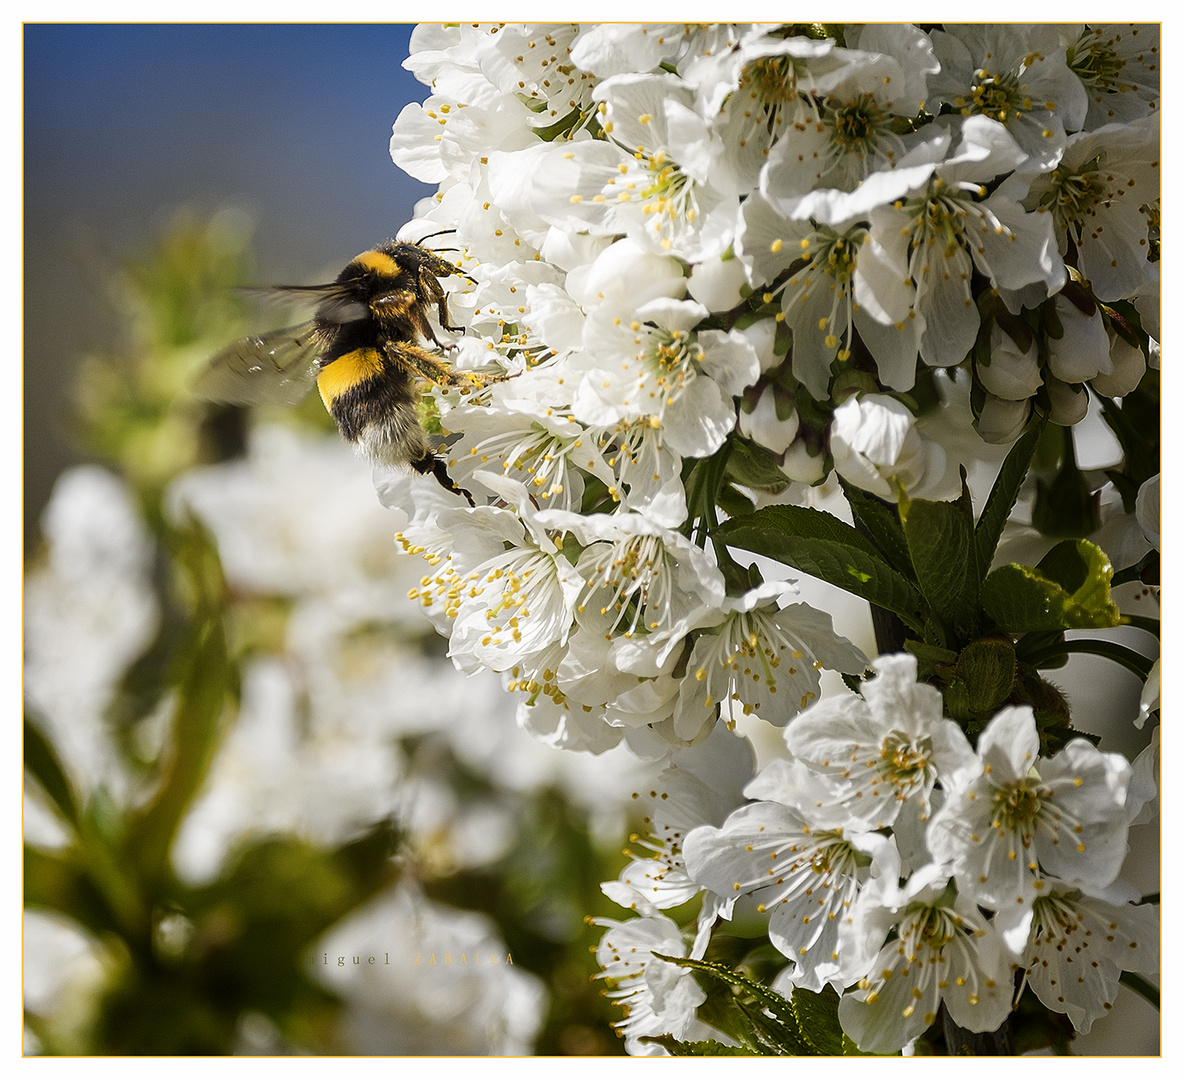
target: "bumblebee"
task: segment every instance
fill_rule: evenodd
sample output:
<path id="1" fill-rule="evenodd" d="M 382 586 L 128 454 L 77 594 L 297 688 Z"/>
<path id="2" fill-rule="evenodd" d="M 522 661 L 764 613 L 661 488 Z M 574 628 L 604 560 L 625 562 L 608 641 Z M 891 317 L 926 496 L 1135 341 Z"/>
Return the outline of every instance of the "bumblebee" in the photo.
<path id="1" fill-rule="evenodd" d="M 442 329 L 453 332 L 464 328 L 452 326 L 441 278 L 467 275 L 435 251 L 419 243 L 389 240 L 355 257 L 329 285 L 277 286 L 251 291 L 315 302 L 315 316 L 307 323 L 238 341 L 211 358 L 192 386 L 198 397 L 237 405 L 296 404 L 315 385 L 344 438 L 354 444 L 375 463 L 409 466 L 421 473 L 432 473 L 449 490 L 460 491 L 448 476 L 445 464 L 432 450 L 415 410 L 423 383 L 470 389 L 489 380 L 470 372 L 457 372 L 447 364 L 427 313 L 434 308 Z M 428 340 L 437 348 L 433 352 L 420 343 Z"/>

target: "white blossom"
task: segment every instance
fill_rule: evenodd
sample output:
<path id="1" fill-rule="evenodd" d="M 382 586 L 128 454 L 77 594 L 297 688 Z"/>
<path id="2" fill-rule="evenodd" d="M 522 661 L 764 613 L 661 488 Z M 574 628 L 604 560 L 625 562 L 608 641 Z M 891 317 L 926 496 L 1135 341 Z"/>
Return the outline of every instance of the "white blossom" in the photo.
<path id="1" fill-rule="evenodd" d="M 1095 25 L 1082 28 L 1076 39 L 1069 42 L 1067 58 L 1069 66 L 1086 88 L 1088 104 L 1084 125 L 1087 131 L 1109 123 L 1137 121 L 1158 110 L 1161 68 L 1159 42 L 1159 27 L 1155 24 L 1126 24 Z"/>
<path id="2" fill-rule="evenodd" d="M 938 367 L 959 364 L 974 343 L 980 321 L 969 286 L 976 267 L 999 289 L 1014 290 L 1036 283 L 1053 293 L 1063 285 L 1067 273 L 1056 249 L 1050 216 L 1026 213 L 1020 201 L 1024 194 L 1017 183 L 1015 190 L 987 193 L 986 182 L 1019 168 L 1027 158 L 1003 125 L 984 115 L 970 115 L 952 134 L 952 151 L 935 139 L 929 153 L 939 155 L 929 178 L 916 185 L 909 197 L 871 211 L 871 238 L 895 258 L 899 279 L 910 277 L 917 288 L 916 309 L 924 320 L 920 351 L 925 362 Z M 907 251 L 901 251 L 900 237 L 908 237 Z"/>
<path id="3" fill-rule="evenodd" d="M 1022 956 L 1026 981 L 1043 1004 L 1051 1010 L 1067 1014 L 1077 1032 L 1087 1033 L 1094 1022 L 1107 1014 L 1117 994 L 1121 972 L 1129 971 L 1150 975 L 1158 973 L 1159 912 L 1155 906 L 1108 903 L 1083 894 L 1080 890 L 1059 888 L 1036 900 L 1030 938 Z"/>
<path id="4" fill-rule="evenodd" d="M 1065 427 L 1085 419 L 1091 394 L 1122 399 L 1158 364 L 1158 28 L 1035 24 L 851 25 L 826 38 L 815 24 L 605 24 L 452 25 L 416 31 L 411 68 L 433 91 L 396 121 L 391 154 L 439 190 L 408 237 L 452 227 L 465 277 L 445 282 L 457 325 L 450 360 L 500 377 L 473 394 L 430 391 L 448 472 L 477 505 L 425 478 L 379 480 L 388 507 L 402 502 L 399 541 L 430 564 L 415 593 L 463 671 L 495 670 L 517 702 L 517 722 L 548 746 L 602 753 L 614 746 L 647 762 L 655 778 L 629 866 L 603 890 L 642 917 L 609 927 L 597 955 L 628 1016 L 620 1027 L 633 1054 L 644 1036 L 713 1037 L 695 1014 L 704 996 L 689 971 L 653 958 L 654 951 L 685 957 L 690 936 L 659 913 L 701 896 L 691 955 L 702 956 L 716 919 L 760 906 L 772 943 L 791 959 L 787 984 L 840 990 L 843 1029 L 865 1050 L 896 1052 L 947 1010 L 961 1027 L 988 1032 L 1007 1019 L 1017 963 L 1039 996 L 1084 1031 L 1112 997 L 1122 963 L 1109 953 L 1071 992 L 1046 998 L 1068 969 L 1041 951 L 1084 939 L 1107 903 L 1139 952 L 1153 949 L 1145 908 L 1131 906 L 1117 881 L 1130 822 L 1153 813 L 1153 769 L 1076 740 L 1042 760 L 1031 709 L 1006 707 L 971 744 L 910 656 L 881 656 L 859 694 L 823 692 L 822 669 L 862 675 L 868 659 L 784 579 L 753 585 L 714 532 L 717 520 L 769 502 L 811 503 L 831 488 L 824 470 L 882 500 L 949 497 L 964 465 L 973 491 L 1037 411 Z M 1097 538 L 1113 560 L 1159 540 L 1147 486 L 1133 515 Z M 785 728 L 786 751 L 738 791 L 752 752 L 729 728 L 759 720 Z M 719 776 L 683 765 L 718 755 Z M 1149 684 L 1141 717 L 1159 705 Z"/>
<path id="5" fill-rule="evenodd" d="M 127 485 L 110 471 L 94 464 L 69 469 L 58 478 L 43 517 L 44 555 L 28 568 L 24 588 L 24 691 L 33 716 L 53 743 L 74 783 L 89 794 L 101 783 L 118 799 L 131 794 L 133 777 L 121 760 L 104 715 L 125 669 L 152 641 L 161 615 L 151 584 L 152 542 Z"/>
<path id="6" fill-rule="evenodd" d="M 1097 298 L 1107 302 L 1131 296 L 1158 277 L 1158 266 L 1148 261 L 1150 216 L 1160 190 L 1159 163 L 1160 153 L 1158 117 L 1150 116 L 1132 124 L 1114 124 L 1072 136 L 1057 168 L 1036 178 L 1024 200 L 1026 206 L 1048 210 L 1054 217 L 1059 248 L 1064 255 L 1071 240 L 1077 248 L 1077 265 Z"/>
<path id="7" fill-rule="evenodd" d="M 901 1049 L 934 1023 L 943 1004 L 958 1025 L 974 1032 L 995 1031 L 1011 1011 L 1012 985 L 1011 961 L 992 925 L 965 896 L 953 894 L 938 866 L 932 873 L 915 874 L 903 888 L 885 874 L 867 886 L 840 930 L 840 947 L 846 955 L 865 957 L 864 974 L 839 1003 L 839 1018 L 844 1030 L 863 1051 L 890 1054 Z M 890 929 L 896 936 L 884 941 Z"/>
<path id="8" fill-rule="evenodd" d="M 680 905 L 702 892 L 705 882 L 689 874 L 683 850 L 688 837 L 701 826 L 721 825 L 734 806 L 741 801 L 744 786 L 752 777 L 755 765 L 752 744 L 720 727 L 698 746 L 673 752 L 670 763 L 658 776 L 648 792 L 634 792 L 633 797 L 647 810 L 642 823 L 647 832 L 630 836 L 630 842 L 639 846 L 642 852 L 630 852 L 631 859 L 615 882 L 603 883 L 602 890 L 613 900 L 646 914 Z M 708 905 L 713 915 L 716 906 Z"/>
<path id="9" fill-rule="evenodd" d="M 1049 759 L 1039 757 L 1039 737 L 1030 707 L 1005 707 L 987 726 L 979 738 L 977 751 L 982 768 L 969 778 L 949 784 L 947 800 L 928 826 L 927 839 L 935 858 L 949 862 L 961 893 L 997 913 L 1010 947 L 1016 952 L 1027 937 L 1034 901 L 1047 890 L 1049 877 L 1095 890 L 1109 886 L 1119 873 L 1126 850 L 1128 823 L 1125 806 L 1132 766 L 1120 755 L 1102 753 L 1085 739 L 1074 739 Z"/>
<path id="10" fill-rule="evenodd" d="M 630 1042 L 642 1036 L 669 1034 L 683 1039 L 696 1021 L 695 1009 L 706 1000 L 706 994 L 698 985 L 691 970 L 656 957 L 655 953 L 682 958 L 688 954 L 677 925 L 665 916 L 659 914 L 623 921 L 593 918 L 592 923 L 607 929 L 595 951 L 601 970 L 600 977 L 612 982 L 606 994 L 625 1010 L 625 1019 L 614 1024 Z"/>
<path id="11" fill-rule="evenodd" d="M 839 929 L 875 859 L 877 864 L 893 841 L 885 836 L 853 830 L 817 828 L 795 808 L 778 801 L 759 801 L 736 809 L 718 829 L 707 825 L 696 829 L 686 838 L 685 855 L 689 877 L 725 899 L 724 915 L 729 915 L 737 896 L 752 896 L 757 902 L 757 913 L 769 914 L 769 939 L 792 963 L 792 983 L 818 993 L 829 983 L 841 991 L 847 980 L 839 943 Z M 760 776 L 747 790 L 750 795 L 764 790 Z M 899 857 L 892 864 L 899 869 Z"/>
<path id="12" fill-rule="evenodd" d="M 805 766 L 792 797 L 807 820 L 816 827 L 876 830 L 896 825 L 905 835 L 918 836 L 932 816 L 934 786 L 940 780 L 947 788 L 975 769 L 976 763 L 957 724 L 943 717 L 941 692 L 917 680 L 917 662 L 911 655 L 880 656 L 873 663 L 877 675 L 861 685 L 862 695 L 828 696 L 801 714 L 785 730 L 785 742 L 794 761 Z"/>
<path id="13" fill-rule="evenodd" d="M 911 309 L 916 295 L 904 275 L 883 273 L 877 249 L 866 245 L 867 229 L 854 218 L 833 226 L 792 219 L 780 208 L 757 194 L 745 201 L 736 243 L 739 256 L 749 266 L 755 283 L 783 282 L 766 290 L 765 302 L 779 298 L 786 323 L 794 333 L 793 373 L 817 399 L 826 400 L 833 362 L 850 359 L 852 330 L 857 330 L 876 358 L 883 382 L 901 390 L 912 386 L 921 325 Z"/>
<path id="14" fill-rule="evenodd" d="M 933 47 L 942 69 L 930 79 L 934 99 L 950 104 L 965 116 L 982 115 L 1003 123 L 1022 148 L 1042 169 L 1056 166 L 1064 150 L 1067 132 L 1080 130 L 1085 120 L 1087 104 L 1084 88 L 1067 66 L 1064 48 L 1060 46 L 1055 26 L 993 24 L 952 26 L 932 33 Z"/>
<path id="15" fill-rule="evenodd" d="M 719 713 L 731 727 L 739 716 L 754 713 L 780 727 L 819 696 L 820 670 L 824 668 L 855 673 L 866 667 L 866 657 L 846 639 L 835 634 L 830 616 L 803 603 L 780 605 L 797 591 L 790 582 L 770 582 L 749 591 L 742 598 L 724 598 L 720 605 L 722 622 L 698 635 L 687 664 L 688 677 L 683 680 L 675 718 L 675 730 L 689 737 Z"/>

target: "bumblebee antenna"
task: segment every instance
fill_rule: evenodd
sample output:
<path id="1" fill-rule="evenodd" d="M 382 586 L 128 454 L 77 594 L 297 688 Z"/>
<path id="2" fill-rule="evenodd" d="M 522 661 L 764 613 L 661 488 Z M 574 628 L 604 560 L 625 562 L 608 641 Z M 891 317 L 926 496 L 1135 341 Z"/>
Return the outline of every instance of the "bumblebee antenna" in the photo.
<path id="1" fill-rule="evenodd" d="M 417 243 L 422 244 L 428 239 L 438 236 L 457 232 L 456 228 L 454 227 L 429 234 L 421 238 Z M 453 250 L 451 249 L 443 249 L 446 250 Z"/>

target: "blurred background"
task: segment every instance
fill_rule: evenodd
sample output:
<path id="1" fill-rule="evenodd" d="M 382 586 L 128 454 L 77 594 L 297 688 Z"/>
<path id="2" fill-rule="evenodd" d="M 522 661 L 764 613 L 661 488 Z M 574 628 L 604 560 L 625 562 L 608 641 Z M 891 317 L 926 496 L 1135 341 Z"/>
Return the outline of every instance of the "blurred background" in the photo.
<path id="1" fill-rule="evenodd" d="M 583 916 L 623 917 L 598 889 L 628 862 L 620 846 L 641 824 L 632 794 L 652 773 L 620 750 L 597 757 L 550 750 L 515 727 L 512 701 L 495 679 L 463 679 L 407 594 L 424 570 L 391 543 L 397 521 L 377 502 L 369 468 L 341 443 L 318 400 L 275 414 L 204 406 L 184 393 L 195 367 L 226 342 L 300 317 L 245 307 L 234 285 L 325 281 L 356 254 L 398 231 L 430 188 L 401 174 L 387 154 L 391 126 L 404 104 L 428 93 L 403 70 L 411 25 L 24 25 L 24 355 L 25 1025 L 26 1052 L 53 1054 L 619 1054 L 589 951 L 601 934 Z M 1060 678 L 1105 748 L 1135 755 L 1150 734 L 1132 729 L 1140 687 L 1125 671 L 1083 655 Z M 1158 1015 L 1125 990 L 1110 1018 L 1076 1046 L 1082 1052 L 1155 1053 Z M 837 630 L 874 652 L 868 613 L 844 595 L 805 592 L 833 613 Z M 1158 834 L 1153 825 L 1137 837 L 1140 889 L 1158 888 Z M 755 736 L 762 760 L 780 741 L 768 728 Z M 1123 610 L 1155 609 L 1150 597 L 1128 595 Z M 760 926 L 728 928 L 758 939 Z"/>

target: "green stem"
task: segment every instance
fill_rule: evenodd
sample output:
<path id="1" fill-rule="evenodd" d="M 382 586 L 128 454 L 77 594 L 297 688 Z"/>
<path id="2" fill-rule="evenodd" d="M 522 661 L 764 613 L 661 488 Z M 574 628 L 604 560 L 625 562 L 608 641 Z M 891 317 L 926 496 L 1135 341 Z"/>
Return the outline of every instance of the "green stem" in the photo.
<path id="1" fill-rule="evenodd" d="M 1158 1010 L 1160 1010 L 1160 993 L 1159 989 L 1140 976 L 1132 972 L 1126 971 L 1121 974 L 1120 982 L 1145 999 Z"/>
<path id="2" fill-rule="evenodd" d="M 1153 661 L 1132 649 L 1113 642 L 1094 639 L 1079 639 L 1056 644 L 1034 652 L 1026 658 L 1028 663 L 1037 668 L 1048 662 L 1070 653 L 1083 653 L 1101 656 L 1121 665 L 1144 681 L 1148 678 Z"/>
<path id="3" fill-rule="evenodd" d="M 716 500 L 724 477 L 727 461 L 733 445 L 730 440 L 725 442 L 715 454 L 704 462 L 702 484 L 695 493 L 699 506 L 688 505 L 689 511 L 692 515 L 697 507 L 700 513 L 697 535 L 694 540 L 700 547 L 705 546 L 706 538 L 713 534 L 718 522 L 716 511 Z"/>

